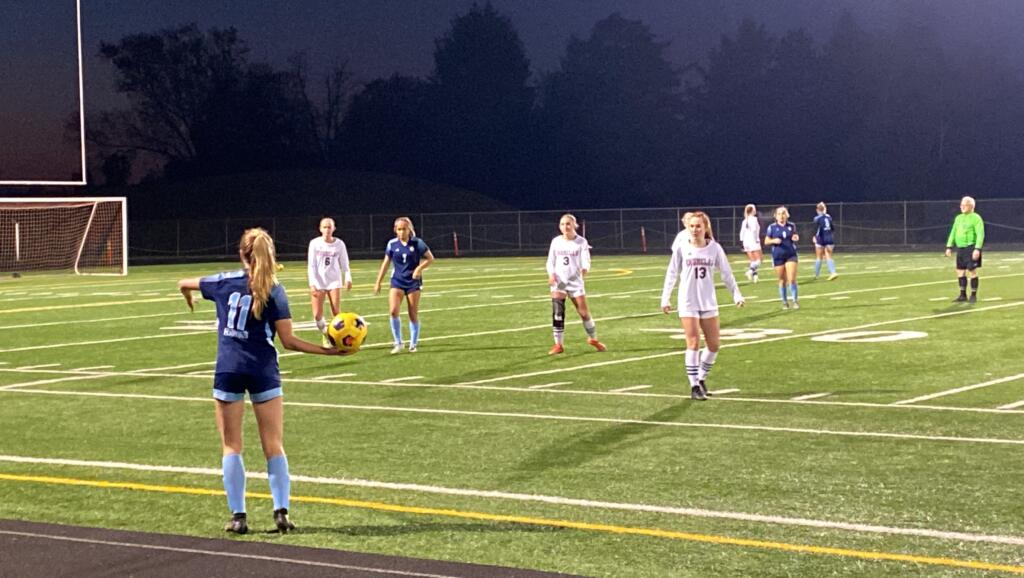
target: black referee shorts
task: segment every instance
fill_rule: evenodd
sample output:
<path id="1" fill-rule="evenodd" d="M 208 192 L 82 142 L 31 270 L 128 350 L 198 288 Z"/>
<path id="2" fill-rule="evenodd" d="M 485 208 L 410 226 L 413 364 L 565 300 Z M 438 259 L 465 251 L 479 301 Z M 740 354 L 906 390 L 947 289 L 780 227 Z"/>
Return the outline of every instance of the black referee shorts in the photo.
<path id="1" fill-rule="evenodd" d="M 972 257 L 975 246 L 973 245 L 966 246 L 968 247 L 957 248 L 956 257 L 956 268 L 960 270 L 973 270 L 982 266 L 982 257 L 980 253 L 977 260 L 973 260 Z"/>

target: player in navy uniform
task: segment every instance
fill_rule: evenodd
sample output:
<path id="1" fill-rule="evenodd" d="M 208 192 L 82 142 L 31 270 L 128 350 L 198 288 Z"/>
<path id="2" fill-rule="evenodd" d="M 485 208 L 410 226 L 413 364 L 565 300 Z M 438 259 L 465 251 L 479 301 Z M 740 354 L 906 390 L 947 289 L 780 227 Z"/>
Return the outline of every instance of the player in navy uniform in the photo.
<path id="1" fill-rule="evenodd" d="M 320 347 L 294 336 L 287 295 L 275 276 L 277 269 L 273 240 L 264 229 L 247 229 L 240 240 L 239 253 L 244 268 L 238 271 L 197 278 L 182 279 L 177 284 L 190 310 L 194 309 L 192 292 L 198 290 L 203 298 L 214 302 L 216 307 L 218 340 L 213 392 L 216 403 L 216 421 L 222 442 L 223 481 L 232 518 L 225 527 L 226 531 L 241 534 L 248 533 L 245 502 L 245 470 L 242 462 L 244 399 L 247 390 L 257 419 L 260 437 L 267 463 L 269 482 L 274 504 L 273 518 L 279 532 L 284 533 L 295 528 L 288 518 L 290 483 L 287 460 L 283 446 L 283 401 L 277 350 L 272 342 L 276 333 L 285 349 L 318 354 L 342 354 L 338 349 Z"/>
<path id="2" fill-rule="evenodd" d="M 815 279 L 819 278 L 822 257 L 825 257 L 830 275 L 827 280 L 834 280 L 837 276 L 834 262 L 832 256 L 834 248 L 833 223 L 831 216 L 826 211 L 826 206 L 824 202 L 819 202 L 816 207 L 817 215 L 814 219 L 815 230 L 814 241 L 816 257 L 815 262 Z"/>
<path id="3" fill-rule="evenodd" d="M 792 297 L 792 305 L 793 309 L 799 309 L 798 294 L 798 289 L 796 281 L 798 257 L 795 243 L 799 240 L 799 236 L 794 225 L 788 222 L 789 212 L 785 206 L 780 206 L 775 211 L 776 222 L 768 226 L 764 243 L 772 248 L 773 265 L 778 277 L 780 295 L 784 309 L 789 309 L 790 305 L 787 299 L 787 283 Z"/>
<path id="4" fill-rule="evenodd" d="M 411 219 L 407 217 L 400 217 L 394 221 L 395 238 L 389 241 L 379 271 L 374 287 L 374 293 L 379 294 L 383 278 L 390 264 L 395 264 L 390 283 L 389 300 L 390 325 L 394 340 L 393 355 L 403 351 L 400 316 L 400 309 L 403 298 L 407 301 L 410 334 L 409 353 L 416 352 L 420 329 L 418 314 L 422 282 L 422 272 L 434 262 L 434 257 L 426 243 L 416 236 Z"/>

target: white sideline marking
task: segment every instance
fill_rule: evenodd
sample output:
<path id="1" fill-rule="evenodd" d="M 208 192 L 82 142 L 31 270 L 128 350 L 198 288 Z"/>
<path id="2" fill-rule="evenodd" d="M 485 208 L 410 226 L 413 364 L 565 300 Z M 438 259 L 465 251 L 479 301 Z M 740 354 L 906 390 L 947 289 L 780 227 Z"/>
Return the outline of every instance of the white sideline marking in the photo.
<path id="1" fill-rule="evenodd" d="M 189 375 L 203 375 L 207 376 L 215 374 L 214 370 L 195 370 L 197 371 L 191 371 L 186 373 Z"/>
<path id="2" fill-rule="evenodd" d="M 733 393 L 740 391 L 740 389 L 736 388 L 727 388 L 729 389 L 713 390 L 709 390 L 710 393 L 717 395 L 723 395 Z"/>
<path id="3" fill-rule="evenodd" d="M 831 395 L 831 392 L 825 392 L 823 393 L 817 393 L 804 395 L 800 396 L 792 397 L 791 400 L 796 401 L 802 401 L 824 397 Z"/>
<path id="4" fill-rule="evenodd" d="M 930 302 L 943 301 L 949 299 L 946 297 L 936 297 L 934 298 L 930 298 L 929 300 Z"/>
<path id="5" fill-rule="evenodd" d="M 417 376 L 412 376 L 400 377 L 383 380 L 380 382 L 385 383 L 395 383 L 404 381 L 413 380 L 423 379 L 425 377 L 420 375 L 415 375 Z"/>
<path id="6" fill-rule="evenodd" d="M 553 382 L 553 383 L 533 385 L 528 387 L 528 389 L 535 390 L 542 389 L 564 385 L 569 385 L 573 382 Z"/>
<path id="7" fill-rule="evenodd" d="M 865 329 L 887 325 L 894 324 L 990 311 L 1005 308 L 1023 306 L 1024 302 L 1014 302 L 1005 304 L 946 312 L 930 315 L 883 321 L 845 328 L 833 329 L 801 334 L 792 334 L 753 341 L 722 343 L 721 348 L 739 347 L 814 336 Z M 655 359 L 684 354 L 682 349 L 669 352 L 579 365 L 568 367 L 502 376 L 467 382 L 462 382 L 461 385 L 474 385 L 568 372 L 574 372 L 584 369 Z"/>
<path id="8" fill-rule="evenodd" d="M 622 393 L 639 390 L 648 389 L 652 387 L 652 385 L 638 385 L 616 389 L 608 390 L 611 392 L 618 393 Z"/>
<path id="9" fill-rule="evenodd" d="M 997 409 L 1002 410 L 1008 410 L 1015 409 L 1019 407 L 1024 406 L 1024 400 L 1004 405 L 997 408 Z"/>
<path id="10" fill-rule="evenodd" d="M 830 300 L 845 300 L 850 298 L 849 296 L 841 295 L 842 296 L 831 297 Z"/>
<path id="11" fill-rule="evenodd" d="M 343 378 L 346 377 L 353 377 L 357 375 L 356 373 L 342 373 L 344 374 L 331 375 L 319 376 L 311 379 L 315 381 Z"/>
<path id="12" fill-rule="evenodd" d="M 982 299 L 981 300 L 985 302 L 1000 301 L 1002 300 L 1002 297 L 991 297 Z"/>
<path id="13" fill-rule="evenodd" d="M 271 556 L 199 549 L 195 548 L 176 547 L 73 537 L 6 530 L 0 530 L 0 534 L 86 544 L 131 548 L 211 556 L 238 559 L 246 559 L 291 564 L 321 568 L 329 568 L 350 571 L 422 578 L 460 578 L 456 576 L 425 573 L 341 564 Z"/>
<path id="14" fill-rule="evenodd" d="M 1013 375 L 981 383 L 956 388 L 901 401 L 893 402 L 893 405 L 900 405 L 916 403 L 920 401 L 924 401 L 990 386 L 1024 378 L 1024 373 Z"/>
<path id="15" fill-rule="evenodd" d="M 647 420 L 509 412 L 498 412 L 402 407 L 285 401 L 285 405 L 297 407 L 361 411 L 463 416 L 591 423 L 604 423 L 719 430 L 753 431 L 861 438 L 898 439 L 961 443 L 979 443 L 999 445 L 1024 446 L 1024 439 L 964 437 L 882 432 L 835 430 L 735 424 L 651 421 Z M 10 389 L 0 388 L 0 392 L 71 396 L 203 402 L 211 402 L 213 398 L 197 397 L 74 391 Z M 199 376 L 177 375 L 177 378 Z M 645 394 L 614 394 L 631 396 Z M 94 375 L 101 378 L 103 373 Z M 991 412 L 1002 413 L 995 409 Z"/>
<path id="16" fill-rule="evenodd" d="M 292 473 L 290 479 L 303 483 L 393 490 L 410 492 L 541 503 L 597 509 L 644 512 L 703 518 L 724 519 L 779 525 L 785 525 L 868 533 L 915 536 L 947 540 L 1016 545 L 1024 545 L 1024 537 L 1000 535 L 978 534 L 920 528 L 908 528 L 767 515 L 648 504 L 603 501 L 537 494 L 529 494 L 498 491 L 357 479 L 304 476 Z M 6 462 L 141 471 L 213 476 L 220 477 L 223 472 L 219 469 L 115 462 L 41 458 L 7 455 L 0 455 L 0 461 Z M 266 480 L 266 472 L 246 471 L 246 478 Z"/>
<path id="17" fill-rule="evenodd" d="M 84 372 L 85 371 L 92 371 L 104 369 L 111 369 L 116 366 L 110 365 L 101 365 L 99 366 L 92 366 L 88 367 L 76 368 L 72 369 L 72 371 Z"/>
<path id="18" fill-rule="evenodd" d="M 884 297 L 880 298 L 880 301 L 886 301 L 897 300 L 900 298 L 895 296 L 891 296 L 889 297 Z"/>
<path id="19" fill-rule="evenodd" d="M 29 346 L 14 348 L 0 349 L 0 353 L 5 353 L 57 348 L 62 347 L 70 347 L 88 345 L 106 344 L 111 343 L 163 338 L 196 335 L 207 333 L 206 331 L 200 332 L 193 331 L 186 333 L 176 333 L 156 335 L 148 335 L 133 337 L 117 338 L 102 340 L 98 340 L 41 345 L 37 346 Z"/>
<path id="20" fill-rule="evenodd" d="M 102 374 L 88 374 L 84 375 L 72 376 L 67 377 L 19 383 L 12 384 L 0 387 L 0 391 L 11 391 L 17 388 L 71 381 L 95 379 L 109 377 L 109 376 Z"/>
<path id="21" fill-rule="evenodd" d="M 46 364 L 42 364 L 26 366 L 17 367 L 16 370 L 26 370 L 47 368 L 54 367 L 59 367 L 61 363 L 50 363 Z"/>
<path id="22" fill-rule="evenodd" d="M 61 310 L 62 309 L 74 309 L 110 306 L 119 306 L 123 305 L 148 303 L 167 302 L 181 299 L 180 295 L 178 298 L 157 298 L 136 300 L 109 302 L 98 302 L 82 303 L 59 305 L 51 305 L 21 308 L 15 309 L 0 309 L 0 314 Z"/>

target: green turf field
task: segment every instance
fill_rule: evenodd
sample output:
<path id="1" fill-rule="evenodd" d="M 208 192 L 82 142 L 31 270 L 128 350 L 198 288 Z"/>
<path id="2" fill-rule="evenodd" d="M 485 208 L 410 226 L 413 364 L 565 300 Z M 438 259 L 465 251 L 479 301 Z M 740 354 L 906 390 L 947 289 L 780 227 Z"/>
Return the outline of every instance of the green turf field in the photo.
<path id="1" fill-rule="evenodd" d="M 597 256 L 586 287 L 606 353 L 588 347 L 578 317 L 569 312 L 564 356 L 550 357 L 550 306 L 542 258 L 440 259 L 426 274 L 420 351 L 391 356 L 386 297 L 370 294 L 378 261 L 354 263 L 355 290 L 343 297 L 343 308 L 361 313 L 371 325 L 366 347 L 352 358 L 282 354 L 286 399 L 286 444 L 293 478 L 292 517 L 300 531 L 284 536 L 258 533 L 237 538 L 603 576 L 974 576 L 1024 572 L 1024 365 L 1018 333 L 1024 313 L 1024 253 L 986 253 L 978 304 L 957 305 L 952 261 L 936 254 L 839 254 L 839 279 L 812 281 L 813 259 L 805 256 L 800 270 L 801 310 L 783 312 L 769 268 L 755 286 L 743 280 L 739 256 L 733 255 L 747 307 L 722 306 L 722 327 L 728 334 L 708 382 L 712 400 L 691 402 L 685 380 L 678 317 L 660 313 L 659 300 L 667 257 Z M 210 394 L 216 340 L 208 301 L 189 314 L 174 284 L 178 278 L 224 271 L 224 264 L 132 268 L 127 278 L 34 275 L 0 280 L 0 416 L 7 433 L 0 440 L 0 518 L 218 537 L 229 514 L 221 491 L 220 454 Z M 251 411 L 246 423 L 250 526 L 272 528 L 265 468 Z M 290 263 L 281 274 L 301 336 L 313 341 L 303 263 Z"/>

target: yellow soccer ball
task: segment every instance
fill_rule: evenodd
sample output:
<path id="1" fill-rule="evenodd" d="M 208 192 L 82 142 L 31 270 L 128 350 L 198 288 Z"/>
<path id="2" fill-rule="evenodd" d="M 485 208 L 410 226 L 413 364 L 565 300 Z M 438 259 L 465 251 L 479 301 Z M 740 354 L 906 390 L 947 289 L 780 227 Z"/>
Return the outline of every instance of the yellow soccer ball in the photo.
<path id="1" fill-rule="evenodd" d="M 343 312 L 334 317 L 330 322 L 327 329 L 327 336 L 337 349 L 343 352 L 351 354 L 358 351 L 366 338 L 368 331 L 368 326 L 364 319 L 356 313 L 348 312 Z"/>

